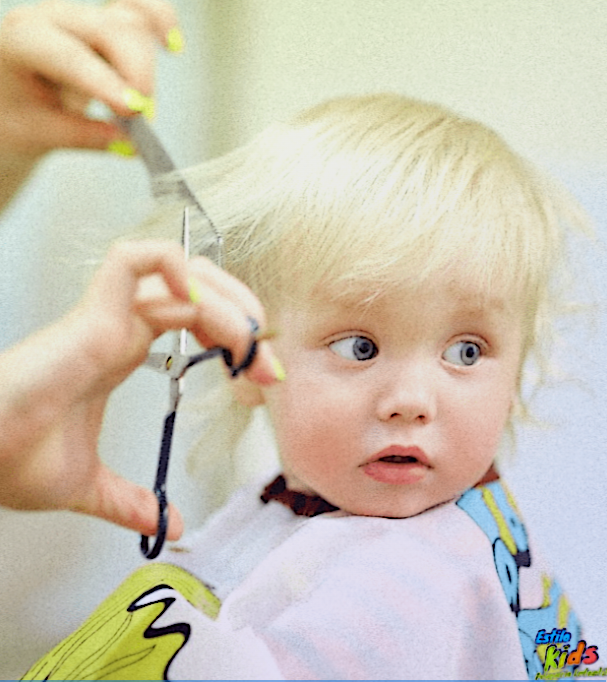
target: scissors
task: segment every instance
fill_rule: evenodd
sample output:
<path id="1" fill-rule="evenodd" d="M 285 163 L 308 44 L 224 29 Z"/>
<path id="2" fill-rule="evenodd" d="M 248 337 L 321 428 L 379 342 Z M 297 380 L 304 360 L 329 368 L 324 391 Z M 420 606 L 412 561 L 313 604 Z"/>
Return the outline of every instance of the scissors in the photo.
<path id="1" fill-rule="evenodd" d="M 149 536 L 141 535 L 140 548 L 143 556 L 150 560 L 158 556 L 165 542 L 168 523 L 167 475 L 177 410 L 183 391 L 183 378 L 188 369 L 206 360 L 220 356 L 229 369 L 231 376 L 235 377 L 252 364 L 257 350 L 259 325 L 253 317 L 248 318 L 251 329 L 251 338 L 246 356 L 240 364 L 235 367 L 231 351 L 223 347 L 216 347 L 194 354 L 187 354 L 187 329 L 174 333 L 173 349 L 168 353 L 150 352 L 144 365 L 170 378 L 169 393 L 169 406 L 165 416 L 154 489 L 159 507 L 159 517 L 155 543 L 150 547 Z M 158 180 L 167 173 L 176 174 L 176 167 L 161 143 L 143 117 L 139 116 L 131 118 L 119 118 L 118 122 L 134 142 L 148 170 L 151 180 L 152 192 L 157 200 L 166 197 L 166 189 Z M 221 266 L 223 261 L 222 254 L 223 241 L 209 217 L 183 178 L 177 172 L 171 192 L 172 199 L 176 196 L 184 202 L 182 232 L 182 243 L 187 259 L 190 255 L 191 237 L 191 220 L 193 212 L 200 228 L 201 223 L 211 228 L 211 235 L 198 241 L 197 252 L 210 256 Z"/>

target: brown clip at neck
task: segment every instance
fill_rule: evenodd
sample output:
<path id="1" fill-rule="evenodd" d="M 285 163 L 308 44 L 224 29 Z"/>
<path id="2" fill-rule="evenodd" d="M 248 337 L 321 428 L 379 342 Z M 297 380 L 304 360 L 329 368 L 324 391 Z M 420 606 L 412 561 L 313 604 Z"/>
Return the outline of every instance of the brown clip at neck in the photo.
<path id="1" fill-rule="evenodd" d="M 314 496 L 304 493 L 288 489 L 284 475 L 280 475 L 266 487 L 261 495 L 261 499 L 265 504 L 272 500 L 279 502 L 289 508 L 297 515 L 312 517 L 325 513 L 339 510 L 339 508 L 331 504 L 319 496 L 315 495 Z M 474 487 L 488 484 L 500 478 L 496 468 L 492 465 L 482 478 L 478 481 Z"/>
<path id="2" fill-rule="evenodd" d="M 265 488 L 261 498 L 264 503 L 275 500 L 288 507 L 297 515 L 311 517 L 328 512 L 337 511 L 339 508 L 332 505 L 319 496 L 311 496 L 301 492 L 288 490 L 284 476 L 280 475 Z"/>

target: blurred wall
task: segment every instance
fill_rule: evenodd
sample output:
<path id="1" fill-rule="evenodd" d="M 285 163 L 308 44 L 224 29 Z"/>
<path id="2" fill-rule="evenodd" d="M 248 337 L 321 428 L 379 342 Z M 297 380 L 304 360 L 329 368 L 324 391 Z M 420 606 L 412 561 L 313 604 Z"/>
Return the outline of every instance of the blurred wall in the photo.
<path id="1" fill-rule="evenodd" d="M 212 6 L 224 22 L 226 39 L 222 41 L 221 62 L 231 77 L 223 96 L 225 130 L 218 151 L 243 142 L 271 122 L 333 95 L 395 90 L 451 106 L 458 111 L 477 118 L 497 129 L 519 150 L 541 162 L 604 161 L 607 154 L 604 126 L 607 97 L 605 74 L 607 11 L 600 0 L 529 2 L 521 0 L 449 2 L 445 0 L 331 0 L 254 0 L 225 0 Z"/>
<path id="2" fill-rule="evenodd" d="M 508 477 L 525 515 L 587 626 L 587 640 L 607 653 L 605 570 L 607 564 L 606 465 L 607 411 L 603 398 L 607 384 L 604 301 L 607 283 L 603 242 L 607 231 L 606 63 L 607 10 L 601 0 L 554 0 L 532 3 L 521 0 L 330 0 L 182 0 L 177 3 L 189 43 L 186 56 L 161 59 L 157 130 L 182 164 L 229 150 L 273 122 L 332 95 L 393 90 L 439 102 L 493 126 L 516 148 L 567 185 L 596 219 L 599 244 L 583 254 L 582 270 L 596 290 L 596 332 L 592 337 L 583 324 L 568 326 L 559 362 L 575 379 L 544 390 L 539 413 L 555 426 L 547 431 L 525 430 L 519 436 L 519 455 Z M 65 234 L 116 236 L 142 217 L 148 207 L 145 175 L 137 163 L 102 158 L 95 154 L 61 153 L 50 158 L 18 203 L 2 218 L 0 264 L 1 339 L 5 345 L 56 315 L 78 295 L 78 277 L 65 267 Z M 27 664 L 70 630 L 139 561 L 136 536 L 98 521 L 61 514 L 21 514 L 5 511 L 0 516 L 0 570 L 5 588 L 0 604 L 0 677 L 18 676 Z M 165 384 L 139 371 L 117 394 L 109 412 L 101 450 L 116 469 L 147 485 L 153 477 Z M 201 521 L 205 507 L 184 474 L 179 456 L 170 481 L 192 527 Z M 157 405 L 142 407 L 141 396 L 158 394 Z M 2 11 L 17 3 L 3 0 Z"/>

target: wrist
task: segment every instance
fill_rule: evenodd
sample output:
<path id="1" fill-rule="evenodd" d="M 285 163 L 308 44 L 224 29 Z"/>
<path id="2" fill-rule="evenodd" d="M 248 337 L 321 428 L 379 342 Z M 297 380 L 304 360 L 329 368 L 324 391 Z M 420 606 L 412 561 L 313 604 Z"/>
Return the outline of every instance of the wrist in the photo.
<path id="1" fill-rule="evenodd" d="M 4 209 L 15 195 L 33 170 L 43 155 L 42 153 L 36 155 L 15 153 L 0 149 L 0 212 Z"/>

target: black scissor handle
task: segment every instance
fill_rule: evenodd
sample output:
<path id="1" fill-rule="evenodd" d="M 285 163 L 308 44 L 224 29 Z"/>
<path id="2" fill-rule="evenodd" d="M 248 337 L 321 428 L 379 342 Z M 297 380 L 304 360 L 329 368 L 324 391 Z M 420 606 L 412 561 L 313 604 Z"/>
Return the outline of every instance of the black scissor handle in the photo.
<path id="1" fill-rule="evenodd" d="M 166 416 L 164 426 L 162 442 L 155 483 L 154 492 L 158 501 L 159 511 L 159 517 L 155 543 L 151 549 L 149 546 L 149 536 L 141 535 L 140 549 L 145 558 L 150 560 L 156 558 L 159 554 L 165 542 L 168 525 L 168 506 L 166 494 L 166 481 L 174 426 L 176 415 L 176 410 Z"/>
<path id="2" fill-rule="evenodd" d="M 160 554 L 165 542 L 168 525 L 168 505 L 166 493 L 166 483 L 177 405 L 179 398 L 178 396 L 173 411 L 166 415 L 154 490 L 159 505 L 159 520 L 154 544 L 150 549 L 150 540 L 148 536 L 141 535 L 140 548 L 144 557 L 149 560 L 154 559 Z M 256 335 L 259 329 L 257 321 L 251 317 L 247 317 L 251 330 L 251 340 L 246 356 L 240 365 L 233 367 L 233 357 L 230 351 L 225 348 L 217 347 L 190 357 L 180 374 L 182 377 L 186 370 L 198 363 L 216 356 L 221 353 L 226 364 L 230 370 L 231 376 L 235 377 L 251 365 L 257 352 L 257 342 Z M 174 383 L 179 380 L 176 376 L 171 379 Z"/>
<path id="3" fill-rule="evenodd" d="M 225 348 L 222 349 L 223 358 L 225 363 L 230 370 L 232 378 L 236 377 L 250 366 L 255 358 L 257 350 L 257 342 L 256 335 L 259 330 L 259 324 L 253 317 L 246 316 L 251 328 L 251 341 L 248 349 L 247 354 L 241 364 L 235 367 L 233 365 L 233 356 L 230 350 Z"/>
<path id="4" fill-rule="evenodd" d="M 166 538 L 166 534 L 168 526 L 168 506 L 165 493 L 164 491 L 155 491 L 159 504 L 159 522 L 155 542 L 152 548 L 149 547 L 149 537 L 144 535 L 141 536 L 140 548 L 143 555 L 146 559 L 151 560 L 157 557 L 160 553 L 163 547 Z"/>

